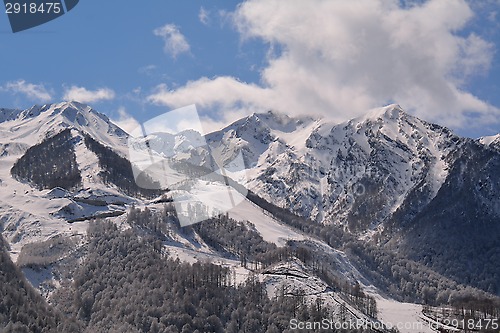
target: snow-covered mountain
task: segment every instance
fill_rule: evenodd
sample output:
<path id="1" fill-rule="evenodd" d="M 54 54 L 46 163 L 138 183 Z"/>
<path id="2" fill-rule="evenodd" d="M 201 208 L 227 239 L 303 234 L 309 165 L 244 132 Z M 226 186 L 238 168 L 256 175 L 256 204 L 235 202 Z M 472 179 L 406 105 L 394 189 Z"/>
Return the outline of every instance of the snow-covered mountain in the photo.
<path id="1" fill-rule="evenodd" d="M 229 176 L 268 201 L 319 223 L 341 225 L 348 231 L 362 237 L 386 234 L 411 222 L 436 196 L 449 175 L 449 170 L 463 153 L 468 153 L 465 147 L 468 140 L 455 135 L 448 129 L 419 119 L 407 113 L 398 105 L 391 105 L 370 111 L 365 115 L 340 124 L 304 116 L 295 118 L 273 112 L 252 114 L 204 137 L 191 129 L 176 134 L 154 133 L 144 138 L 131 138 L 105 116 L 82 104 L 73 102 L 35 107 L 25 110 L 2 110 L 0 128 L 3 143 L 0 148 L 11 164 L 33 145 L 38 144 L 67 129 L 72 142 L 68 153 L 74 154 L 81 182 L 81 188 L 91 188 L 93 183 L 108 183 L 104 187 L 109 190 L 109 170 L 111 161 L 103 157 L 115 153 L 118 158 L 127 157 L 145 146 L 162 158 L 171 158 L 212 171 L 218 167 L 211 156 L 216 155 L 225 165 Z M 479 139 L 480 144 L 491 148 L 500 142 L 498 136 Z M 170 187 L 161 174 L 154 174 L 159 187 Z M 239 153 L 245 161 L 235 167 L 230 164 Z M 488 205 L 497 213 L 498 202 L 495 197 Z M 118 184 L 114 182 L 118 192 L 133 185 Z M 95 155 L 101 149 L 100 156 Z"/>
<path id="2" fill-rule="evenodd" d="M 499 136 L 474 140 L 459 137 L 446 128 L 417 118 L 407 113 L 397 104 L 369 111 L 366 115 L 337 125 L 325 120 L 306 117 L 293 118 L 273 112 L 255 114 L 241 119 L 218 131 L 207 135 L 206 140 L 211 150 L 217 152 L 226 165 L 239 153 L 243 156 L 245 167 L 228 171 L 230 176 L 264 199 L 299 215 L 324 225 L 337 225 L 360 239 L 371 240 L 423 262 L 443 273 L 450 274 L 459 281 L 468 281 L 477 269 L 484 271 L 483 259 L 473 270 L 468 270 L 469 264 L 455 255 L 460 247 L 472 248 L 471 255 L 482 255 L 476 244 L 486 244 L 494 252 L 500 249 L 500 200 L 499 153 L 494 148 Z M 207 160 L 199 158 L 210 154 L 196 148 L 186 159 L 196 166 Z M 488 288 L 486 281 L 498 274 L 498 268 L 486 269 L 488 278 L 476 283 L 477 287 Z M 459 239 L 445 236 L 450 234 L 449 228 L 454 228 L 453 234 L 468 236 Z M 442 264 L 447 261 L 456 264 L 452 272 Z M 489 225 L 488 232 L 470 226 Z M 182 136 L 184 148 L 191 146 L 186 141 L 187 136 Z M 426 239 L 421 244 L 416 239 Z"/>
<path id="3" fill-rule="evenodd" d="M 113 146 L 117 149 L 121 149 L 126 146 L 126 140 L 128 135 L 122 130 L 110 121 L 108 117 L 103 114 L 96 111 L 89 106 L 76 102 L 64 102 L 62 103 L 45 105 L 41 106 L 36 105 L 28 109 L 24 110 L 0 109 L 0 130 L 2 141 L 25 144 L 31 146 L 40 142 L 44 139 L 58 133 L 63 129 L 70 128 L 78 130 L 83 130 L 99 141 L 109 146 Z"/>
<path id="4" fill-rule="evenodd" d="M 127 134 L 111 122 L 109 118 L 88 106 L 75 102 L 40 106 L 34 106 L 26 110 L 0 110 L 0 193 L 0 209 L 2 213 L 1 227 L 12 248 L 11 253 L 14 259 L 25 244 L 49 239 L 57 235 L 73 235 L 78 238 L 85 234 L 86 225 L 70 224 L 68 222 L 88 219 L 97 216 L 117 216 L 125 213 L 125 204 L 137 201 L 126 193 L 123 185 L 108 178 L 110 163 L 118 170 L 127 153 Z M 128 182 L 133 183 L 133 177 Z"/>
<path id="5" fill-rule="evenodd" d="M 132 147 L 144 145 L 146 139 L 149 147 L 163 157 L 175 156 L 194 165 L 213 169 L 212 154 L 216 153 L 228 168 L 228 175 L 261 197 L 293 212 L 323 224 L 337 224 L 356 234 L 367 236 L 382 232 L 386 224 L 396 212 L 403 217 L 402 223 L 411 219 L 434 198 L 447 176 L 449 166 L 454 162 L 451 153 L 461 147 L 466 140 L 455 135 L 446 128 L 423 121 L 406 113 L 397 104 L 369 111 L 366 115 L 341 124 L 335 124 L 325 120 L 306 117 L 293 118 L 270 111 L 245 117 L 216 132 L 205 135 L 208 146 L 199 143 L 201 137 L 188 130 L 175 135 L 156 133 L 132 142 Z M 239 153 L 243 157 L 244 165 L 234 169 L 228 166 Z M 411 207 L 406 204 L 411 200 Z"/>
<path id="6" fill-rule="evenodd" d="M 50 246 L 50 263 L 67 258 L 78 261 L 84 254 L 88 221 L 97 218 L 106 218 L 124 229 L 133 228 L 142 237 L 150 233 L 159 239 L 167 252 L 186 261 L 209 260 L 234 269 L 239 281 L 244 281 L 252 271 L 265 283 L 271 294 L 287 289 L 292 293 L 306 292 L 309 298 L 320 297 L 334 306 L 339 315 L 348 309 L 354 318 L 372 321 L 351 303 L 346 305 L 352 284 L 359 283 L 377 299 L 385 292 L 401 298 L 402 294 L 395 286 L 420 292 L 423 281 L 406 274 L 404 279 L 397 275 L 398 270 L 425 271 L 429 277 L 429 284 L 446 286 L 444 296 L 434 292 L 434 299 L 449 299 L 446 293 L 460 283 L 498 294 L 498 267 L 492 264 L 500 248 L 500 153 L 498 136 L 474 140 L 458 137 L 446 128 L 419 119 L 405 112 L 397 104 L 373 110 L 364 115 L 341 124 L 308 117 L 291 117 L 271 111 L 248 116 L 204 137 L 191 129 L 176 134 L 152 133 L 145 137 L 133 138 L 111 122 L 106 116 L 83 104 L 71 102 L 32 107 L 26 110 L 0 109 L 0 227 L 9 247 L 10 258 L 24 260 L 37 249 Z M 205 177 L 222 163 L 228 176 L 251 191 L 246 198 L 236 191 L 238 205 L 228 212 L 227 217 L 244 224 L 270 247 L 275 246 L 283 251 L 278 257 L 298 248 L 310 251 L 317 262 L 305 265 L 307 255 L 288 264 L 279 263 L 262 270 L 240 266 L 243 260 L 217 242 L 213 245 L 199 229 L 181 230 L 177 227 L 135 225 L 131 222 L 137 209 L 145 209 L 144 216 L 153 220 L 160 217 L 175 191 L 185 190 L 184 182 L 172 187 L 162 177 L 165 170 L 152 168 L 142 181 L 152 185 L 144 189 L 137 185 L 132 163 L 144 147 L 148 147 L 147 158 L 170 159 L 182 163 L 177 165 L 180 180 L 188 173 L 195 177 L 184 198 L 197 196 L 216 204 L 221 199 L 217 194 L 237 185 Z M 24 269 L 33 284 L 46 291 L 40 281 L 56 279 L 51 265 L 39 271 Z M 377 244 L 376 255 L 365 257 L 361 248 L 372 249 Z M 327 287 L 333 282 L 349 287 L 332 290 Z M 417 321 L 416 305 L 406 305 Z M 464 247 L 468 249 L 468 257 L 456 255 Z M 478 255 L 485 258 L 472 263 L 467 259 Z M 233 163 L 240 155 L 244 163 Z M 330 267 L 331 275 L 325 274 L 325 267 Z"/>

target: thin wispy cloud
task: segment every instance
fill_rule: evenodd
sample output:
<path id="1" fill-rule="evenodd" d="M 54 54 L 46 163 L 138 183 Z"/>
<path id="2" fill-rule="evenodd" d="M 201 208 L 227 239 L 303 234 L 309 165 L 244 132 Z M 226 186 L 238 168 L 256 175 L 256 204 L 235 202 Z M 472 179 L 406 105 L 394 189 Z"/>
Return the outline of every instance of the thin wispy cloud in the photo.
<path id="1" fill-rule="evenodd" d="M 150 64 L 151 65 L 144 66 L 138 69 L 138 71 L 141 75 L 142 74 L 149 76 L 152 75 L 156 70 L 157 72 L 157 67 L 156 65 Z"/>
<path id="2" fill-rule="evenodd" d="M 266 67 L 262 70 L 259 84 L 241 82 L 233 77 L 200 78 L 174 90 L 164 85 L 158 86 L 155 92 L 148 97 L 150 101 L 174 108 L 193 103 L 208 107 L 220 107 L 247 112 L 272 109 L 293 114 L 317 113 L 341 122 L 389 102 L 397 102 L 406 109 L 426 119 L 457 127 L 469 124 L 472 118 L 478 123 L 499 122 L 500 110 L 467 91 L 467 83 L 477 73 L 488 72 L 495 50 L 493 44 L 477 35 L 462 33 L 474 14 L 468 2 L 460 0 L 434 0 L 403 7 L 396 0 L 312 1 L 249 0 L 241 4 L 231 16 L 243 40 L 251 38 L 259 39 L 278 52 L 269 52 Z"/>
<path id="3" fill-rule="evenodd" d="M 89 90 L 84 87 L 72 86 L 66 89 L 64 94 L 63 99 L 67 101 L 77 101 L 83 103 L 95 103 L 100 101 L 111 100 L 115 99 L 115 93 L 112 89 L 108 88 L 102 88 L 94 90 Z"/>
<path id="4" fill-rule="evenodd" d="M 21 94 L 33 101 L 42 102 L 48 102 L 52 100 L 52 96 L 50 92 L 45 88 L 43 84 L 37 84 L 29 83 L 22 79 L 20 80 L 8 82 L 0 88 L 0 90 L 17 94 Z"/>
<path id="5" fill-rule="evenodd" d="M 492 11 L 488 16 L 488 20 L 492 22 L 496 22 L 497 18 L 497 11 Z"/>
<path id="6" fill-rule="evenodd" d="M 198 17 L 200 22 L 205 25 L 209 25 L 210 21 L 210 12 L 207 10 L 202 6 L 199 11 Z"/>
<path id="7" fill-rule="evenodd" d="M 176 25 L 172 24 L 167 24 L 158 28 L 153 31 L 154 35 L 161 37 L 164 43 L 164 52 L 170 56 L 175 59 L 179 55 L 183 53 L 189 53 L 190 50 L 190 46 L 185 37 L 180 31 Z"/>

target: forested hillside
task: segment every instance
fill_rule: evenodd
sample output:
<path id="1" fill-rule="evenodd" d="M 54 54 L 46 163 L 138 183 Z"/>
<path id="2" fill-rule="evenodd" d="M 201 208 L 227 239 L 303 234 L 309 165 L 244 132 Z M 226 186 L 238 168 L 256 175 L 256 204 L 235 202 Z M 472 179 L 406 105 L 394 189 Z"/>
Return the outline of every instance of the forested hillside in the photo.
<path id="1" fill-rule="evenodd" d="M 28 182 L 32 184 L 39 189 L 50 189 L 56 187 L 68 189 L 78 186 L 81 182 L 81 176 L 78 167 L 74 150 L 70 129 L 66 129 L 37 145 L 31 147 L 26 152 L 14 165 L 11 170 L 11 174 L 18 180 Z"/>
<path id="2" fill-rule="evenodd" d="M 76 275 L 73 284 L 59 290 L 53 299 L 55 305 L 70 316 L 76 316 L 87 328 L 87 332 L 201 332 L 268 332 L 288 332 L 290 318 L 299 318 L 303 320 L 320 320 L 329 316 L 329 308 L 320 304 L 307 304 L 301 296 L 289 296 L 279 295 L 271 300 L 267 295 L 264 285 L 251 276 L 244 284 L 235 285 L 232 273 L 229 269 L 208 263 L 191 264 L 172 259 L 157 247 L 153 237 L 139 237 L 131 230 L 121 231 L 112 223 L 97 221 L 91 225 L 89 232 L 89 253 Z"/>
<path id="3" fill-rule="evenodd" d="M 401 253 L 406 257 L 422 263 L 433 270 L 458 282 L 476 287 L 500 296 L 500 221 L 499 217 L 500 211 L 500 154 L 492 149 L 486 149 L 478 143 L 471 140 L 455 153 L 455 161 L 451 167 L 447 179 L 432 202 L 411 221 L 408 228 L 402 229 L 397 234 L 403 240 L 398 243 L 388 241 L 389 247 Z"/>

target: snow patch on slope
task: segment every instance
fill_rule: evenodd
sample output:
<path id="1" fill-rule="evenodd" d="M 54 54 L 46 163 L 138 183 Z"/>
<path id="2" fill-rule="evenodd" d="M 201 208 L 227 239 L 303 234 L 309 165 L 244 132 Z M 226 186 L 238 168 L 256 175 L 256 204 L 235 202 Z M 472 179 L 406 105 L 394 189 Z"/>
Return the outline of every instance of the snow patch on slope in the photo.
<path id="1" fill-rule="evenodd" d="M 268 213 L 245 198 L 240 204 L 228 211 L 230 217 L 238 221 L 249 221 L 254 225 L 265 241 L 276 244 L 278 246 L 284 246 L 288 240 L 304 240 L 309 238 L 288 227 L 275 219 Z"/>
<path id="2" fill-rule="evenodd" d="M 193 180 L 190 185 L 189 190 L 183 192 L 182 197 L 178 192 L 176 195 L 176 205 L 191 204 L 198 201 L 206 207 L 209 216 L 213 216 L 227 212 L 230 217 L 238 221 L 248 221 L 252 223 L 265 241 L 273 243 L 279 246 L 284 246 L 288 240 L 304 240 L 309 238 L 273 218 L 270 214 L 266 212 L 248 200 L 244 195 L 230 187 L 220 183 L 197 180 Z M 232 197 L 227 197 L 229 192 Z"/>
<path id="3" fill-rule="evenodd" d="M 495 142 L 500 142 L 500 133 L 492 136 L 481 137 L 479 140 L 480 142 L 481 143 L 485 145 L 490 145 Z"/>
<path id="4" fill-rule="evenodd" d="M 372 285 L 368 286 L 364 285 L 364 291 L 371 296 L 374 297 L 377 303 L 378 319 L 389 327 L 394 327 L 398 328 L 400 332 L 409 333 L 435 333 L 436 331 L 431 328 L 426 320 L 423 319 L 422 309 L 422 305 L 410 303 L 399 302 L 381 295 L 377 288 Z"/>

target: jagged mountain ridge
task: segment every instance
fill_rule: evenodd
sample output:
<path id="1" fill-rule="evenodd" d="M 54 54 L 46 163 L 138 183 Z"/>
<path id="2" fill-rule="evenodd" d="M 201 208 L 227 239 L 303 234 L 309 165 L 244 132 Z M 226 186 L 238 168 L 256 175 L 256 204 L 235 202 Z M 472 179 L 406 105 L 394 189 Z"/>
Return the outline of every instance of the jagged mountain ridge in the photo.
<path id="1" fill-rule="evenodd" d="M 425 122 L 406 113 L 397 104 L 375 110 L 366 115 L 341 124 L 333 124 L 323 120 L 302 119 L 294 120 L 270 113 L 253 115 L 236 122 L 222 130 L 208 135 L 207 140 L 213 145 L 231 146 L 241 150 L 246 157 L 248 177 L 247 187 L 267 199 L 300 215 L 314 219 L 322 223 L 335 223 L 344 225 L 354 232 L 376 229 L 395 211 L 411 191 L 417 189 L 427 195 L 422 204 L 428 203 L 436 193 L 446 177 L 447 162 L 446 158 L 452 150 L 459 146 L 463 140 L 444 127 Z M 291 123 L 296 127 L 290 132 L 282 131 L 276 123 L 289 128 Z"/>
<path id="2" fill-rule="evenodd" d="M 468 140 L 458 137 L 446 128 L 423 121 L 406 113 L 397 104 L 373 110 L 365 115 L 341 124 L 334 124 L 322 119 L 305 117 L 294 118 L 273 112 L 255 114 L 241 119 L 220 130 L 205 136 L 208 147 L 200 143 L 203 137 L 191 130 L 176 134 L 156 133 L 146 137 L 151 148 L 163 156 L 183 155 L 184 159 L 195 165 L 212 168 L 213 164 L 210 154 L 216 152 L 227 165 L 240 152 L 245 165 L 230 171 L 229 175 L 262 197 L 293 212 L 321 223 L 342 225 L 351 232 L 367 235 L 382 232 L 386 225 L 396 217 L 403 224 L 415 217 L 435 196 L 447 177 L 449 168 L 455 161 L 457 154 L 452 155 Z M 24 151 L 29 146 L 68 128 L 87 134 L 96 141 L 123 156 L 128 156 L 127 134 L 110 122 L 107 117 L 82 104 L 71 102 L 31 108 L 23 111 L 2 109 L 3 130 L 10 131 L 10 143 L 4 146 L 4 153 Z M 479 139 L 482 145 L 494 148 L 499 137 Z M 16 150 L 11 145 L 18 145 Z"/>
<path id="3" fill-rule="evenodd" d="M 63 129 L 72 128 L 83 131 L 93 136 L 101 142 L 119 149 L 126 146 L 127 133 L 111 122 L 107 116 L 93 109 L 89 106 L 76 102 L 65 102 L 40 106 L 37 105 L 25 110 L 0 109 L 0 122 L 1 126 L 0 130 L 4 138 L 17 142 L 24 142 L 31 145 L 39 143 L 45 138 L 52 136 L 56 134 Z"/>

